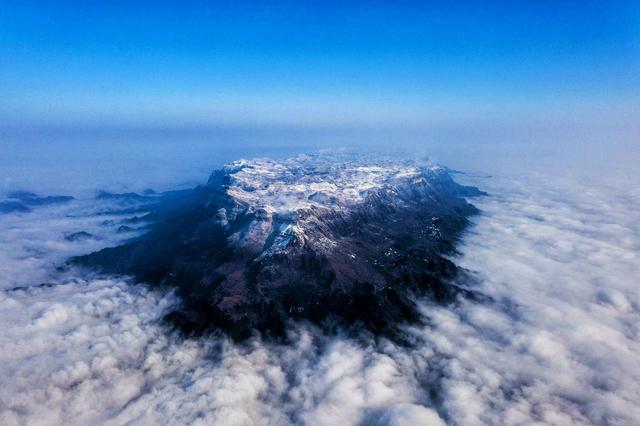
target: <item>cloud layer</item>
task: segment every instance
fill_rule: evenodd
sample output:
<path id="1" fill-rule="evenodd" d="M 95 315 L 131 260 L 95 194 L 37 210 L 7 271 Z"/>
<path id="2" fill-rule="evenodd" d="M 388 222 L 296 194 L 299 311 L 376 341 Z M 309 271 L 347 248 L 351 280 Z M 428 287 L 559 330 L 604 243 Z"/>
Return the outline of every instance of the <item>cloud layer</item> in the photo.
<path id="1" fill-rule="evenodd" d="M 114 243 L 118 238 L 88 201 L 78 200 L 68 206 L 46 207 L 24 215 L 12 214 L 0 217 L 0 317 L 0 424 L 177 423 L 250 425 L 296 424 L 315 425 L 342 424 L 404 425 L 425 424 L 519 424 L 539 421 L 550 424 L 629 424 L 640 419 L 640 324 L 640 291 L 634 278 L 640 276 L 640 193 L 630 188 L 536 178 L 511 180 L 480 179 L 473 182 L 493 195 L 476 201 L 483 212 L 463 241 L 455 261 L 471 271 L 476 280 L 468 284 L 492 299 L 486 302 L 462 301 L 447 308 L 421 301 L 428 326 L 406 328 L 412 345 L 402 347 L 388 341 L 325 336 L 307 325 L 291 327 L 291 345 L 268 344 L 257 338 L 241 346 L 220 338 L 185 340 L 164 327 L 159 319 L 175 301 L 174 295 L 149 290 L 117 278 L 97 279 L 76 272 L 54 273 L 54 267 L 65 257 Z M 97 240 L 65 242 L 64 234 L 84 230 L 101 237 Z"/>

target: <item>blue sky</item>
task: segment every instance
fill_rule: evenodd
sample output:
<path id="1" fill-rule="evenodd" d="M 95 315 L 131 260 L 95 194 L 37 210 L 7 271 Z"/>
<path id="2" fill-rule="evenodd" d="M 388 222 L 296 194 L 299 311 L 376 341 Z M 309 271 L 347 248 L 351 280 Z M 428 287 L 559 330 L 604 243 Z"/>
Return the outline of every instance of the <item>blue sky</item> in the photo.
<path id="1" fill-rule="evenodd" d="M 461 120 L 532 119 L 628 119 L 636 113 L 640 92 L 640 3 L 611 1 L 461 2 L 362 2 L 283 2 L 279 3 L 162 1 L 156 2 L 72 2 L 4 1 L 0 10 L 0 121 L 5 123 L 192 124 L 240 123 L 382 123 L 407 124 Z"/>

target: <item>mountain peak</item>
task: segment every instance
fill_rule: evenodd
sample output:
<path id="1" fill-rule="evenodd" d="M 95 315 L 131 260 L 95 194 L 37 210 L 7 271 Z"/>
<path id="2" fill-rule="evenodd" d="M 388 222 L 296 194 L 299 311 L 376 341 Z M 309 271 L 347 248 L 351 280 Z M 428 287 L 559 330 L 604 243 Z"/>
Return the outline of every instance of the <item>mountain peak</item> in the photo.
<path id="1" fill-rule="evenodd" d="M 333 209 L 343 209 L 364 201 L 368 193 L 387 187 L 422 178 L 425 173 L 437 173 L 443 170 L 433 162 L 421 166 L 388 159 L 379 159 L 375 161 L 354 157 L 345 158 L 338 155 L 306 155 L 283 160 L 276 160 L 265 158 L 249 160 L 239 160 L 229 164 L 223 169 L 229 178 L 228 194 L 241 204 L 272 213 L 292 213 L 301 209 L 329 207 Z"/>
<path id="2" fill-rule="evenodd" d="M 478 190 L 456 184 L 444 168 L 430 162 L 419 164 L 406 161 L 315 155 L 282 160 L 262 159 L 236 161 L 213 173 L 208 183 L 182 195 L 179 203 L 172 196 L 153 205 L 149 217 L 155 221 L 149 232 L 126 244 L 74 259 L 78 263 L 112 273 L 129 274 L 149 284 L 177 287 L 184 305 L 170 316 L 175 322 L 188 332 L 222 328 L 236 337 L 245 337 L 253 331 L 280 332 L 289 318 L 303 318 L 322 324 L 335 320 L 346 326 L 361 324 L 375 332 L 393 331 L 399 323 L 418 318 L 409 293 L 420 292 L 444 301 L 458 292 L 448 281 L 457 273 L 456 265 L 442 256 L 453 248 L 456 239 L 476 210 L 463 196 L 480 194 Z"/>

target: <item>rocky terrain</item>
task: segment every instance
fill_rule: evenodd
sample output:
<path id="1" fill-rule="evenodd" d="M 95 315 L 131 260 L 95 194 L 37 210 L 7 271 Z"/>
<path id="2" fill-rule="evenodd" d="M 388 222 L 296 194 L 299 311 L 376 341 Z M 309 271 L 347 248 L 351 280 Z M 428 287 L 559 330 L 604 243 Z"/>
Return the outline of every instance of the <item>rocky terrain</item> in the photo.
<path id="1" fill-rule="evenodd" d="M 375 333 L 394 333 L 399 323 L 419 320 L 412 297 L 416 292 L 446 303 L 461 291 L 450 282 L 459 272 L 457 266 L 443 256 L 452 251 L 456 240 L 476 210 L 465 198 L 483 194 L 478 189 L 455 184 L 445 169 L 433 163 L 318 155 L 278 161 L 263 159 L 237 161 L 213 173 L 207 183 L 192 190 L 141 196 L 126 193 L 127 198 L 143 204 L 130 211 L 148 211 L 145 216 L 132 218 L 150 224 L 146 233 L 121 245 L 72 259 L 70 263 L 112 274 L 125 274 L 152 285 L 176 287 L 183 304 L 167 318 L 189 334 L 223 329 L 235 338 L 245 338 L 255 331 L 276 335 L 283 333 L 286 322 L 292 318 L 305 319 L 326 327 L 364 327 Z"/>

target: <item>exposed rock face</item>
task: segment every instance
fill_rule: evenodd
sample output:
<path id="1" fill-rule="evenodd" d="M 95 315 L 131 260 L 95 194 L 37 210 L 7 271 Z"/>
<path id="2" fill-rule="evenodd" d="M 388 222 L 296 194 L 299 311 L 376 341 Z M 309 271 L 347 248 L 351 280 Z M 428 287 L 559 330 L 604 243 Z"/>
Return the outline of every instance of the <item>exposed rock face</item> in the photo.
<path id="1" fill-rule="evenodd" d="M 73 259 L 77 263 L 101 269 L 106 272 L 128 274 L 151 284 L 176 286 L 184 305 L 169 318 L 188 332 L 222 328 L 238 338 L 247 337 L 253 330 L 280 333 L 287 317 L 304 318 L 320 324 L 333 320 L 345 325 L 362 324 L 374 332 L 392 332 L 400 322 L 418 319 L 410 294 L 414 292 L 428 293 L 438 300 L 446 300 L 456 294 L 456 288 L 445 282 L 457 273 L 456 265 L 441 256 L 452 249 L 456 238 L 466 225 L 468 216 L 477 210 L 462 197 L 482 194 L 477 189 L 456 184 L 444 169 L 432 163 L 420 165 L 389 161 L 364 162 L 360 160 L 318 156 L 281 161 L 264 160 L 238 161 L 213 174 L 207 184 L 190 191 L 159 196 L 147 219 L 154 223 L 149 232 L 127 244 Z"/>

